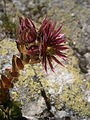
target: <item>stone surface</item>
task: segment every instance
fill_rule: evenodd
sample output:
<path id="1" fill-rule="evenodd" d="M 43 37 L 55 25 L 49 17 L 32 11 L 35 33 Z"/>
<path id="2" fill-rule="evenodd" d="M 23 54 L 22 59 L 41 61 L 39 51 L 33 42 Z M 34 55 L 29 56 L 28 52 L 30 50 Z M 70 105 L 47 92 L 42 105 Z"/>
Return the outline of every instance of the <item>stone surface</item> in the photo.
<path id="1" fill-rule="evenodd" d="M 84 1 L 84 0 L 33 0 L 23 0 L 25 1 L 19 0 L 12 0 L 12 2 L 8 1 L 7 0 L 7 5 L 6 9 L 9 16 L 10 15 L 11 16 L 10 20 L 17 23 L 18 24 L 17 16 L 19 15 L 23 15 L 27 16 L 35 21 L 37 26 L 38 27 L 45 16 L 46 15 L 47 17 L 52 19 L 58 21 L 57 27 L 60 23 L 64 22 L 64 26 L 63 27 L 62 32 L 65 33 L 70 40 L 66 42 L 71 46 L 70 48 L 67 52 L 68 56 L 68 60 L 65 63 L 62 61 L 65 65 L 65 67 L 64 68 L 54 63 L 56 73 L 52 73 L 49 67 L 48 74 L 46 74 L 42 69 L 41 64 L 38 64 L 33 66 L 29 65 L 30 66 L 25 66 L 24 71 L 20 73 L 21 75 L 18 82 L 15 85 L 15 86 L 11 92 L 11 96 L 16 100 L 22 104 L 22 109 L 23 115 L 32 120 L 37 120 L 38 118 L 34 115 L 41 113 L 45 108 L 46 107 L 43 99 L 41 98 L 40 93 L 40 86 L 35 82 L 38 77 L 39 77 L 45 89 L 48 96 L 50 97 L 52 106 L 52 111 L 53 113 L 58 115 L 58 119 L 65 120 L 69 119 L 76 120 L 89 120 L 90 112 L 90 78 L 90 20 L 89 15 L 90 11 L 89 7 L 90 1 L 88 0 Z M 11 59 L 13 54 L 18 54 L 14 40 L 15 39 L 3 39 L 6 35 L 5 30 L 6 32 L 5 27 L 3 30 L 2 23 L 2 19 L 0 18 L 0 52 L 0 73 L 4 71 L 7 66 L 11 66 Z M 3 2 L 1 2 L 0 5 L 0 17 L 2 16 L 3 10 Z M 47 111 L 40 117 L 42 117 L 48 114 Z M 36 71 L 38 76 L 35 75 L 34 68 Z M 38 109 L 35 109 L 36 105 Z M 63 110 L 63 114 L 61 114 L 62 112 Z"/>

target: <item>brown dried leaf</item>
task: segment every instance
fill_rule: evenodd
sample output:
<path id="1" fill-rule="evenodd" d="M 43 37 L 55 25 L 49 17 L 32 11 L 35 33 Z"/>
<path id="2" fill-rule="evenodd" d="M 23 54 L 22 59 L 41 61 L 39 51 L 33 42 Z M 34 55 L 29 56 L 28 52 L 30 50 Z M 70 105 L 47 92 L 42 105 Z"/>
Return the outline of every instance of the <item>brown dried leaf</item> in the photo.
<path id="1" fill-rule="evenodd" d="M 17 72 L 18 70 L 16 64 L 16 57 L 17 56 L 13 55 L 12 62 L 12 72 Z"/>
<path id="2" fill-rule="evenodd" d="M 17 67 L 21 70 L 25 67 L 24 66 L 21 59 L 17 57 L 16 60 Z"/>
<path id="3" fill-rule="evenodd" d="M 13 87 L 13 83 L 11 83 L 11 80 L 4 75 L 2 73 L 1 78 L 1 82 L 2 86 L 0 87 L 5 88 L 12 88 Z"/>

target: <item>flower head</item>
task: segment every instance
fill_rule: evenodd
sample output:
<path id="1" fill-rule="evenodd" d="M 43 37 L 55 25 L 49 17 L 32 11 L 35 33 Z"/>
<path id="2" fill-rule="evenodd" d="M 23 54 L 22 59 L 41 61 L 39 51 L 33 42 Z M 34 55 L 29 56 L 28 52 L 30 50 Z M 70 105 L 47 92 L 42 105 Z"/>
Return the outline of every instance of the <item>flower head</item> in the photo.
<path id="1" fill-rule="evenodd" d="M 58 64 L 63 65 L 56 57 L 56 55 L 63 59 L 64 61 L 66 57 L 64 53 L 62 53 L 62 51 L 67 49 L 66 45 L 65 47 L 63 43 L 65 42 L 64 34 L 61 34 L 61 30 L 62 26 L 61 26 L 57 29 L 55 29 L 55 27 L 56 23 L 51 23 L 53 22 L 49 21 L 45 18 L 43 21 L 39 31 L 40 37 L 41 35 L 40 48 L 40 58 L 42 62 L 43 68 L 44 66 L 46 73 L 47 71 L 47 62 L 48 60 L 49 65 L 53 72 L 54 70 L 52 63 L 52 59 L 53 60 L 58 63 Z"/>
<path id="2" fill-rule="evenodd" d="M 19 36 L 17 42 L 20 44 L 30 43 L 36 40 L 36 37 L 37 35 L 35 27 L 32 21 L 33 20 L 31 20 L 27 18 L 25 18 L 19 17 L 20 26 L 19 31 Z"/>
<path id="3" fill-rule="evenodd" d="M 36 61 L 41 61 L 44 68 L 47 73 L 47 62 L 49 63 L 50 69 L 51 67 L 52 71 L 54 71 L 53 64 L 52 65 L 52 60 L 53 60 L 59 64 L 62 65 L 64 65 L 55 57 L 58 56 L 64 60 L 66 59 L 66 57 L 64 53 L 62 51 L 66 50 L 67 48 L 68 47 L 64 46 L 65 39 L 64 34 L 61 34 L 61 30 L 62 26 L 61 26 L 57 29 L 55 29 L 56 23 L 48 20 L 45 17 L 39 30 L 40 31 L 36 31 L 35 25 L 33 23 L 30 19 L 26 18 L 19 17 L 20 25 L 19 32 L 19 36 L 17 42 L 17 44 L 22 46 L 23 44 L 24 46 L 24 50 L 25 52 L 23 53 L 29 56 L 31 61 L 34 61 L 34 62 L 30 62 L 32 63 L 36 63 L 35 62 Z"/>
<path id="4" fill-rule="evenodd" d="M 38 50 L 39 52 L 39 47 L 37 46 L 36 41 L 37 34 L 35 26 L 33 22 L 31 22 L 33 21 L 27 18 L 25 18 L 19 17 L 20 26 L 19 29 L 19 34 L 17 42 L 18 46 L 20 45 L 24 45 L 25 50 L 26 54 L 30 56 L 31 58 L 35 58 L 36 59 L 38 55 L 38 59 L 39 58 L 39 54 Z"/>

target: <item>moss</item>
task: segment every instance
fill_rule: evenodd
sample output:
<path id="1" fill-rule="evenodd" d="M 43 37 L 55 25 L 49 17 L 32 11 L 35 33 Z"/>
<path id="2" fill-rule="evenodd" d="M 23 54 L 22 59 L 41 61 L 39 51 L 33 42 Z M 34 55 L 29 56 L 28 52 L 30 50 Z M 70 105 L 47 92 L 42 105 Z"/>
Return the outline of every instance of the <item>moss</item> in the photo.
<path id="1" fill-rule="evenodd" d="M 4 101 L 6 102 L 2 105 L 0 105 L 0 120 L 17 120 L 22 119 L 22 115 L 20 105 L 16 102 L 12 100 L 13 101 Z"/>
<path id="2" fill-rule="evenodd" d="M 5 119 L 5 114 L 0 107 L 0 119 L 3 120 Z"/>

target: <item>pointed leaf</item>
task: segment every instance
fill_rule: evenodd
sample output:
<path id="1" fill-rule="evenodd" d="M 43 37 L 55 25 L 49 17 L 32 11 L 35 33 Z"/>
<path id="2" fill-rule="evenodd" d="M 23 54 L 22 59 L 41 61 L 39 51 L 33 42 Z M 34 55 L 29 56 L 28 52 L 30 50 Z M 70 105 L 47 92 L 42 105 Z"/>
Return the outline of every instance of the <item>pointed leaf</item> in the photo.
<path id="1" fill-rule="evenodd" d="M 54 70 L 53 66 L 51 62 L 51 57 L 49 56 L 47 56 L 48 62 L 52 71 L 54 72 Z"/>
<path id="2" fill-rule="evenodd" d="M 54 52 L 57 54 L 55 55 L 57 55 L 65 61 L 66 60 L 66 56 L 62 53 L 59 51 Z"/>
<path id="3" fill-rule="evenodd" d="M 19 73 L 17 72 L 12 72 L 10 73 L 12 77 L 18 77 L 19 75 Z"/>
<path id="4" fill-rule="evenodd" d="M 21 70 L 25 67 L 24 66 L 21 59 L 17 57 L 16 59 L 16 63 L 19 69 Z"/>
<path id="5" fill-rule="evenodd" d="M 65 66 L 54 56 L 52 56 L 52 59 L 59 64 L 63 66 Z"/>
<path id="6" fill-rule="evenodd" d="M 20 26 L 21 24 L 23 20 L 24 19 L 20 16 L 19 15 L 19 20 Z"/>
<path id="7" fill-rule="evenodd" d="M 2 73 L 1 77 L 2 81 L 1 81 L 4 89 L 5 88 L 12 88 L 13 86 L 14 85 L 10 82 L 9 78 L 8 78 L 4 75 Z"/>
<path id="8" fill-rule="evenodd" d="M 61 51 L 68 49 L 66 46 L 60 45 L 57 45 L 53 46 L 53 47 L 60 50 Z"/>
<path id="9" fill-rule="evenodd" d="M 62 26 L 60 26 L 52 35 L 52 37 L 54 40 L 57 36 L 58 38 L 59 33 L 60 34 Z"/>
<path id="10" fill-rule="evenodd" d="M 16 57 L 17 56 L 13 55 L 12 62 L 12 72 L 14 72 L 18 71 L 16 64 Z"/>

